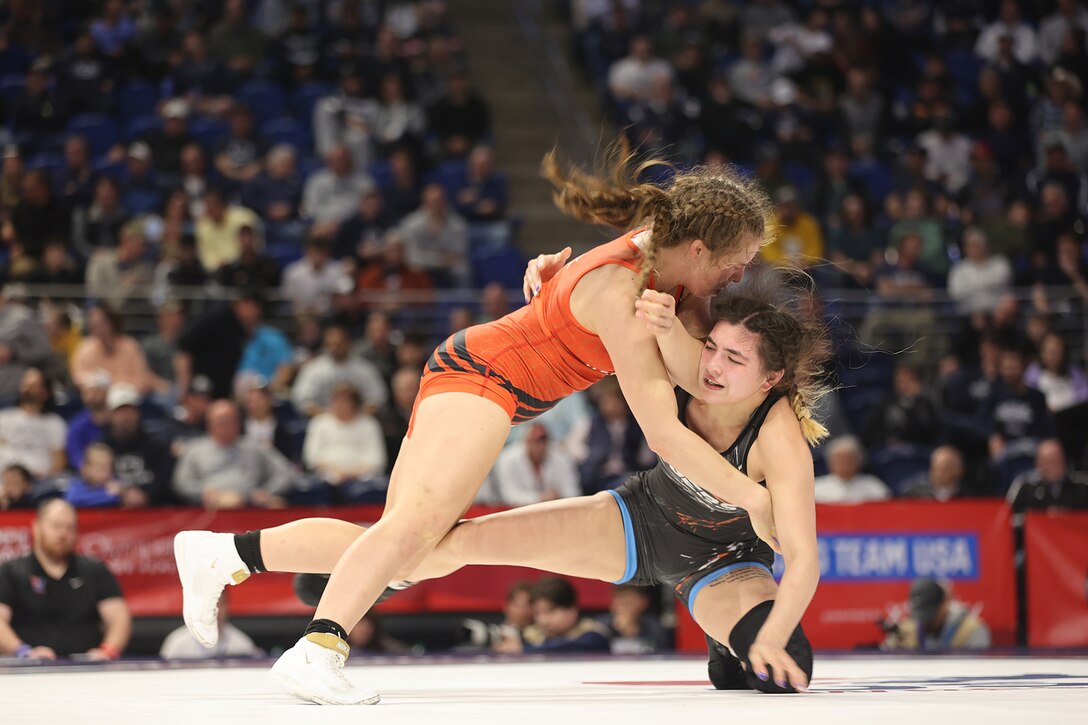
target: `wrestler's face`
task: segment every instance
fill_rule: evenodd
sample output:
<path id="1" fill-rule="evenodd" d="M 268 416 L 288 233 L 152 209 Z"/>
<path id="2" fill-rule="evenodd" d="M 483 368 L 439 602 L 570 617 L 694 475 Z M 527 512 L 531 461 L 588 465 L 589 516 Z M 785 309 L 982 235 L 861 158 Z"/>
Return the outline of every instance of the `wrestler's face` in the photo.
<path id="1" fill-rule="evenodd" d="M 759 350 L 760 337 L 741 325 L 720 321 L 713 327 L 703 348 L 699 365 L 699 382 L 700 398 L 708 403 L 715 404 L 737 403 L 767 392 L 781 377 L 780 373 L 767 374 L 764 370 Z"/>
<path id="2" fill-rule="evenodd" d="M 738 249 L 729 253 L 717 254 L 704 245 L 703 240 L 696 240 L 689 246 L 689 259 L 688 272 L 682 281 L 687 292 L 701 298 L 709 298 L 731 283 L 739 283 L 743 278 L 745 268 L 753 262 L 757 255 L 762 242 L 760 237 L 752 236 Z"/>

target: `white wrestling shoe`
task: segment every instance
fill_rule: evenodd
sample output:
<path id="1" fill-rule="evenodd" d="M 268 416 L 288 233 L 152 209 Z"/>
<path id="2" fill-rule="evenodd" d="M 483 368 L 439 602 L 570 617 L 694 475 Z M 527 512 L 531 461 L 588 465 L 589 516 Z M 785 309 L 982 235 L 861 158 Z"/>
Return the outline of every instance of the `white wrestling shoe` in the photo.
<path id="1" fill-rule="evenodd" d="M 272 678 L 278 680 L 287 692 L 312 703 L 328 705 L 373 705 L 380 700 L 379 694 L 374 691 L 358 688 L 347 679 L 343 671 L 349 649 L 348 643 L 333 634 L 311 634 L 303 637 L 280 657 L 269 673 Z"/>
<path id="2" fill-rule="evenodd" d="M 177 568 L 183 591 L 183 615 L 186 626 L 196 639 L 206 648 L 213 648 L 218 641 L 219 631 L 217 616 L 219 599 L 225 586 L 239 584 L 250 576 L 249 570 L 237 552 L 232 534 L 203 531 L 183 531 L 176 535 L 174 541 L 174 551 Z"/>

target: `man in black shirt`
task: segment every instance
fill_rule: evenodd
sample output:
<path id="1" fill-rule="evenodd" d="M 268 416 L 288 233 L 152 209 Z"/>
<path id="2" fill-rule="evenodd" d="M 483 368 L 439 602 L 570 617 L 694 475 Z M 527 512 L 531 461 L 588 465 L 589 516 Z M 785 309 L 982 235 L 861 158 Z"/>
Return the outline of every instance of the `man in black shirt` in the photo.
<path id="1" fill-rule="evenodd" d="M 1051 508 L 1088 509 L 1088 485 L 1082 476 L 1071 471 L 1067 465 L 1065 454 L 1060 442 L 1054 438 L 1041 441 L 1037 450 L 1034 469 L 1017 477 L 1009 491 L 1007 499 L 1015 513 L 1021 513 L 1030 509 L 1043 510 Z"/>
<path id="2" fill-rule="evenodd" d="M 233 380 L 246 345 L 263 316 L 263 297 L 257 292 L 245 292 L 227 306 L 215 308 L 194 320 L 181 336 L 178 342 L 178 353 L 175 357 L 175 378 L 179 388 L 184 390 L 195 375 L 206 375 L 212 382 L 214 399 L 231 397 L 233 389 Z"/>
<path id="3" fill-rule="evenodd" d="M 76 510 L 63 499 L 50 499 L 40 507 L 32 527 L 33 545 L 32 554 L 0 564 L 0 654 L 47 660 L 78 654 L 94 661 L 117 659 L 128 643 L 131 632 L 131 617 L 116 580 L 102 562 L 74 554 L 77 531 Z"/>

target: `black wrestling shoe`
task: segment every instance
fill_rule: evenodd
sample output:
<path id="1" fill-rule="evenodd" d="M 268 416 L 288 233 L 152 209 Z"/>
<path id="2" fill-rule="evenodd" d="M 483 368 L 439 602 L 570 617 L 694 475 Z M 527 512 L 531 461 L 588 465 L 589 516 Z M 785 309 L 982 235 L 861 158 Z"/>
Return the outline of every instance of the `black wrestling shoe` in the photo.
<path id="1" fill-rule="evenodd" d="M 748 682 L 747 673 L 742 666 L 740 661 L 732 654 L 728 648 L 707 635 L 708 653 L 709 651 L 708 670 L 709 678 L 716 690 L 744 690 L 751 689 Z"/>
<path id="2" fill-rule="evenodd" d="M 302 602 L 308 606 L 315 607 L 317 606 L 330 578 L 330 574 L 316 574 L 300 573 L 295 576 L 293 584 L 295 593 Z M 399 582 L 392 586 L 386 588 L 374 604 L 379 604 L 385 601 L 398 592 L 413 585 L 409 582 Z"/>

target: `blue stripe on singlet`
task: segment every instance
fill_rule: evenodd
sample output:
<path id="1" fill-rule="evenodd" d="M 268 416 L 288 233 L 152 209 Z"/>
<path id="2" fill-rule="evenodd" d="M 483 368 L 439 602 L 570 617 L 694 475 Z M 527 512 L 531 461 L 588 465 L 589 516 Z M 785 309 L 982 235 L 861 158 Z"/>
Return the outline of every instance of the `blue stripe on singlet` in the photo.
<path id="1" fill-rule="evenodd" d="M 738 562 L 716 570 L 707 575 L 698 581 L 692 588 L 688 597 L 687 606 L 694 619 L 694 604 L 697 596 L 700 592 L 702 588 L 728 573 L 740 569 L 753 567 L 762 569 L 773 576 L 772 572 L 765 565 L 755 562 Z"/>
<path id="2" fill-rule="evenodd" d="M 620 510 L 623 523 L 626 553 L 626 564 L 624 573 L 621 579 L 612 583 L 616 584 L 622 584 L 632 579 L 637 571 L 638 559 L 632 522 L 628 508 L 621 495 L 615 489 L 606 491 L 614 498 Z"/>

